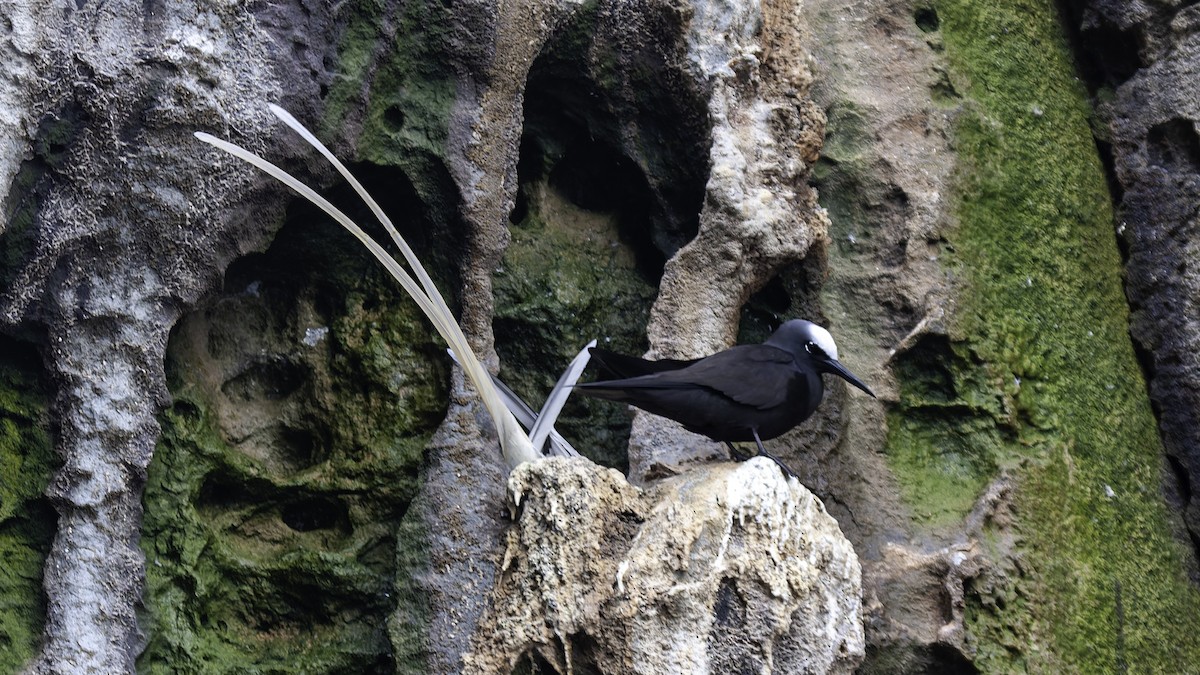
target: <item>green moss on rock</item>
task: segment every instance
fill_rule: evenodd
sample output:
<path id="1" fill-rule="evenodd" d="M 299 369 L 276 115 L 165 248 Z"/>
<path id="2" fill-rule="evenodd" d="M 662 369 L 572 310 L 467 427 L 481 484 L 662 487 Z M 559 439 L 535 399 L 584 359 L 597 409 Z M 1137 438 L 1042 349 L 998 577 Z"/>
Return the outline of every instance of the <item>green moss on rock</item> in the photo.
<path id="1" fill-rule="evenodd" d="M 1014 466 L 1022 453 L 1014 453 L 1019 426 L 1014 416 L 1016 382 L 994 378 L 987 364 L 972 351 L 968 342 L 952 342 L 944 336 L 928 335 L 895 357 L 894 368 L 900 387 L 900 401 L 888 414 L 888 455 L 893 470 L 898 475 L 905 500 L 912 506 L 914 519 L 932 531 L 948 532 L 957 528 L 974 505 L 977 498 L 1002 469 Z"/>
<path id="2" fill-rule="evenodd" d="M 603 347 L 635 355 L 645 351 L 645 324 L 658 287 L 640 274 L 633 251 L 621 238 L 615 215 L 582 210 L 543 182 L 525 185 L 529 207 L 525 218 L 512 226 L 512 240 L 494 277 L 496 304 L 494 322 L 497 350 L 502 360 L 501 378 L 534 407 L 539 407 L 570 360 L 589 341 L 596 338 Z M 630 416 L 623 406 L 572 396 L 556 427 L 582 452 L 609 466 L 624 466 Z"/>
<path id="3" fill-rule="evenodd" d="M 418 672 L 427 616 L 424 598 L 396 597 L 397 582 L 427 563 L 425 530 L 404 518 L 418 488 L 422 450 L 446 411 L 450 363 L 442 345 L 416 306 L 352 237 L 307 206 L 300 206 L 266 255 L 251 255 L 230 267 L 223 296 L 178 324 L 169 346 L 168 369 L 174 404 L 162 417 L 163 437 L 149 471 L 142 543 L 148 557 L 148 646 L 138 665 L 147 672 Z M 459 240 L 458 192 L 444 160 L 456 77 L 449 58 L 461 20 L 447 4 L 352 0 L 338 12 L 343 18 L 334 80 L 325 99 L 322 136 L 333 140 L 350 128 L 360 164 L 350 166 L 395 221 L 450 299 Z M 328 195 L 380 241 L 388 239 L 350 190 L 340 185 Z"/>
<path id="4" fill-rule="evenodd" d="M 346 9 L 348 18 L 338 46 L 338 77 L 330 88 L 322 125 L 327 137 L 340 135 L 352 110 L 363 105 L 362 126 L 356 143 L 359 160 L 403 169 L 425 204 L 448 217 L 454 203 L 442 204 L 455 194 L 444 165 L 452 105 L 456 94 L 455 74 L 449 56 L 457 48 L 451 43 L 456 20 L 449 5 L 442 3 L 382 3 L 375 0 L 353 0 Z M 391 214 L 393 218 L 403 218 L 406 214 Z"/>
<path id="5" fill-rule="evenodd" d="M 448 398 L 449 360 L 421 313 L 350 235 L 300 209 L 267 253 L 238 261 L 227 272 L 225 293 L 178 324 L 168 349 L 168 377 L 175 401 L 161 419 L 164 434 L 149 469 L 142 542 L 147 558 L 149 644 L 138 665 L 144 672 L 271 672 L 354 673 L 395 672 L 392 640 L 418 642 L 424 633 L 420 603 L 406 602 L 414 620 L 388 634 L 388 620 L 397 608 L 396 577 L 412 573 L 396 566 L 424 564 L 422 532 L 399 526 L 416 494 L 423 447 L 444 416 Z"/>
<path id="6" fill-rule="evenodd" d="M 42 568 L 53 538 L 55 527 L 55 513 L 43 494 L 56 464 L 49 429 L 48 405 L 49 393 L 36 351 L 29 345 L 0 335 L 0 560 L 4 561 L 0 569 L 0 671 L 15 672 L 34 655 L 40 641 L 45 615 L 45 602 L 42 589 Z"/>
<path id="7" fill-rule="evenodd" d="M 1113 672 L 1129 668 L 1149 672 L 1185 672 L 1200 660 L 1200 593 L 1185 580 L 1182 547 L 1174 540 L 1160 489 L 1161 448 L 1130 338 L 1109 194 L 1089 129 L 1085 92 L 1075 77 L 1053 4 L 1040 0 L 988 3 L 945 0 L 934 3 L 953 74 L 968 83 L 954 138 L 962 169 L 957 198 L 960 227 L 952 236 L 953 264 L 968 282 L 951 323 L 951 343 L 897 373 L 903 382 L 900 405 L 890 414 L 889 457 L 919 520 L 936 529 L 961 517 L 988 481 L 1006 468 L 1015 476 L 1019 564 L 975 588 L 966 614 L 977 651 L 976 664 L 985 672 Z M 984 536 L 996 560 L 1009 552 Z"/>

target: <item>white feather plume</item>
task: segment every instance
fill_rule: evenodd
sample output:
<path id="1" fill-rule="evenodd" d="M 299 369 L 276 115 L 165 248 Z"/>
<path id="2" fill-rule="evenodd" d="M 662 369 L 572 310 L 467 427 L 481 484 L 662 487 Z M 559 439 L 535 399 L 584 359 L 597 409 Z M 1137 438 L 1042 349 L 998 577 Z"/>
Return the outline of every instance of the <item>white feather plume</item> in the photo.
<path id="1" fill-rule="evenodd" d="M 276 165 L 241 147 L 203 132 L 195 132 L 196 137 L 258 168 L 282 183 L 321 209 L 361 241 L 375 257 L 414 299 L 442 337 L 462 359 L 462 367 L 474 386 L 496 426 L 503 454 L 510 468 L 540 456 L 494 387 L 490 375 L 479 361 L 439 292 L 415 255 L 376 202 L 336 157 L 291 115 L 277 106 L 271 105 L 271 111 L 321 153 L 353 187 L 388 231 L 420 282 L 413 279 L 398 262 L 346 215 L 306 185 Z"/>

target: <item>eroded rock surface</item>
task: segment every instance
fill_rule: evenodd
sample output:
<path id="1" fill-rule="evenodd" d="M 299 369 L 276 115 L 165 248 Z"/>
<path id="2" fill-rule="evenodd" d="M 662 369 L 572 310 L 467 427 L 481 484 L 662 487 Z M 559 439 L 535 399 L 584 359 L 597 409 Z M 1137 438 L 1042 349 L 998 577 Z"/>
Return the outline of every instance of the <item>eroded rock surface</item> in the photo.
<path id="1" fill-rule="evenodd" d="M 403 167 L 413 194 L 413 208 L 431 221 L 461 228 L 461 321 L 483 355 L 491 354 L 492 275 L 507 242 L 508 215 L 515 205 L 525 92 L 531 68 L 549 40 L 586 35 L 594 42 L 573 58 L 607 108 L 585 133 L 611 133 L 611 151 L 628 156 L 651 214 L 653 259 L 664 260 L 692 237 L 712 113 L 720 116 L 726 198 L 760 214 L 758 257 L 768 261 L 796 258 L 814 231 L 798 227 L 783 203 L 815 208 L 801 177 L 820 138 L 820 118 L 796 91 L 807 85 L 789 13 L 777 8 L 774 99 L 759 105 L 758 5 L 739 4 L 732 51 L 722 46 L 725 8 L 646 4 L 545 2 L 525 5 L 392 6 L 379 14 L 361 6 L 274 5 L 252 13 L 236 8 L 92 3 L 37 18 L 33 9 L 6 5 L 5 49 L 16 65 L 5 74 L 4 179 L 17 175 L 9 202 L 17 217 L 6 223 L 3 313 L 7 327 L 52 335 L 43 352 L 59 394 L 59 453 L 65 462 L 49 489 L 61 516 L 47 571 L 48 606 L 45 650 L 33 670 L 130 671 L 145 639 L 135 621 L 143 560 L 137 545 L 141 489 L 160 428 L 156 415 L 168 400 L 163 364 L 169 329 L 204 295 L 235 256 L 264 247 L 281 214 L 280 191 L 245 168 L 194 143 L 190 131 L 208 129 L 290 164 L 299 145 L 269 143 L 275 131 L 261 103 L 277 100 L 326 133 L 332 146 L 372 163 Z M 421 600 L 400 602 L 389 631 L 398 658 L 441 671 L 455 671 L 500 554 L 500 469 L 469 391 L 456 374 L 446 421 L 433 439 L 422 490 L 409 513 L 429 543 L 399 584 Z M 196 386 L 218 399 L 253 401 L 242 406 L 217 402 L 211 411 L 181 406 L 172 434 L 209 412 L 233 449 L 234 474 L 290 482 L 324 464 L 329 439 L 309 432 L 294 392 L 307 392 L 306 373 L 272 336 L 264 354 L 209 358 L 213 345 L 193 351 Z M 225 476 L 181 488 L 211 511 L 241 484 Z M 231 507 L 263 526 L 274 512 L 287 524 L 290 507 L 235 503 Z M 725 306 L 735 306 L 768 273 L 758 266 L 730 290 Z M 751 161 L 750 184 L 738 184 L 739 161 L 774 143 L 772 155 Z M 153 659 L 194 639 L 182 633 Z M 172 523 L 155 519 L 155 536 L 171 534 Z M 429 633 L 423 642 L 406 630 L 415 621 Z M 795 195 L 774 204 L 766 186 Z M 714 83 L 721 92 L 712 107 L 704 104 Z M 160 540 L 164 556 L 186 551 Z M 209 659 L 180 647 L 176 658 Z M 770 242 L 780 236 L 792 243 L 781 252 Z M 21 166 L 17 159 L 31 149 L 36 160 Z M 481 477 L 482 485 L 464 484 L 463 474 Z"/>
<path id="2" fill-rule="evenodd" d="M 62 465 L 47 489 L 59 519 L 44 514 L 30 541 L 48 551 L 45 618 L 28 616 L 19 639 L 34 672 L 129 672 L 148 640 L 142 667 L 234 671 L 304 659 L 307 669 L 450 672 L 530 661 L 547 668 L 612 660 L 612 669 L 849 668 L 860 652 L 852 624 L 812 654 L 800 647 L 818 615 L 850 617 L 853 594 L 809 602 L 817 568 L 849 580 L 845 546 L 781 528 L 787 505 L 825 529 L 830 518 L 767 465 L 695 467 L 725 450 L 653 417 L 638 415 L 627 462 L 644 493 L 587 464 L 526 478 L 520 529 L 507 518 L 504 472 L 487 420 L 459 373 L 444 379 L 443 356 L 408 355 L 416 315 L 370 325 L 388 307 L 365 294 L 342 308 L 291 282 L 301 301 L 249 299 L 255 268 L 285 218 L 281 189 L 190 138 L 200 128 L 256 149 L 337 195 L 328 170 L 272 125 L 261 104 L 278 101 L 317 131 L 404 219 L 484 360 L 522 369 L 533 403 L 586 336 L 659 355 L 694 356 L 729 345 L 738 331 L 801 315 L 829 323 L 847 364 L 881 392 L 881 402 L 833 386 L 818 415 L 772 444 L 837 519 L 864 564 L 867 673 L 959 668 L 1065 670 L 1145 661 L 1166 670 L 1194 659 L 1195 590 L 1185 585 L 1159 502 L 1153 428 L 1128 347 L 1101 176 L 1057 22 L 1045 3 L 857 2 L 351 2 L 206 5 L 116 2 L 0 6 L 0 180 L 8 195 L 0 245 L 0 322 L 22 345 L 37 344 L 42 359 L 3 386 L 16 392 L 3 413 L 20 436 L 41 429 L 32 382 L 43 376 L 56 393 L 54 440 Z M 1195 533 L 1191 324 L 1195 157 L 1195 4 L 1100 2 L 1082 19 L 1081 42 L 1100 46 L 1113 79 L 1106 112 L 1122 195 L 1136 333 L 1147 352 L 1173 473 L 1169 482 Z M 624 464 L 624 411 L 612 406 L 599 423 L 576 418 L 572 430 L 605 438 L 605 463 Z M 141 485 L 163 428 L 172 460 L 160 463 L 143 522 Z M 179 318 L 180 380 L 168 390 L 163 364 L 171 328 Z M 208 299 L 224 304 L 229 345 L 211 350 Z M 164 563 L 144 597 L 139 539 Z M 549 545 L 571 527 L 592 544 L 572 550 Z M 362 408 L 329 426 L 309 419 L 349 406 Z M 480 630 L 505 616 L 523 627 L 513 634 Z M 219 402 L 210 410 L 180 394 L 190 387 Z M 32 485 L 51 469 L 43 457 L 30 463 Z M 334 268 L 364 282 L 351 255 Z M 319 321 L 349 310 L 345 332 Z M 0 507 L 42 503 L 25 490 Z M 428 412 L 411 429 L 403 418 L 413 404 Z M 600 260 L 612 283 L 589 282 Z M 730 494 L 728 486 L 753 479 L 756 490 Z M 5 467 L 24 460 L 0 442 Z M 571 254 L 542 267 L 562 241 Z M 143 596 L 155 618 L 135 622 Z"/>
<path id="3" fill-rule="evenodd" d="M 808 95 L 812 80 L 804 45 L 809 28 L 796 8 L 787 2 L 697 3 L 687 31 L 688 53 L 696 77 L 708 92 L 707 109 L 712 127 L 708 178 L 697 236 L 668 261 L 647 329 L 651 358 L 697 358 L 729 346 L 735 339 L 742 305 L 788 265 L 800 261 L 827 236 L 828 219 L 808 181 L 824 137 L 825 116 Z M 661 465 L 723 455 L 719 445 L 680 430 L 678 425 L 645 413 L 636 413 L 630 444 L 631 477 L 640 482 Z"/>
<path id="4" fill-rule="evenodd" d="M 7 327 L 46 333 L 42 354 L 55 385 L 56 449 L 62 463 L 47 490 L 58 512 L 57 532 L 45 569 L 47 612 L 41 656 L 32 667 L 33 672 L 130 672 L 144 639 L 137 627 L 135 610 L 142 597 L 143 557 L 137 545 L 141 515 L 141 489 L 159 430 L 155 415 L 165 401 L 163 362 L 167 333 L 183 303 L 196 300 L 240 245 L 260 242 L 270 208 L 239 231 L 226 225 L 229 202 L 251 195 L 245 170 L 215 176 L 195 169 L 200 152 L 188 135 L 192 129 L 238 127 L 252 140 L 261 139 L 267 123 L 261 100 L 280 97 L 279 78 L 268 63 L 270 34 L 240 8 L 177 2 L 153 9 L 137 1 L 33 8 L 17 2 L 3 6 L 4 50 L 15 66 L 4 71 L 3 183 L 12 218 L 4 230 L 4 268 L 0 290 L 0 321 Z"/>
<path id="5" fill-rule="evenodd" d="M 1200 113 L 1200 7 L 1189 3 L 1114 2 L 1096 0 L 1073 2 L 1091 84 L 1102 92 L 1098 134 L 1111 152 L 1119 194 L 1118 234 L 1128 255 L 1126 288 L 1133 312 L 1131 330 L 1141 350 L 1167 456 L 1164 485 L 1183 518 L 1187 537 L 1196 555 L 1200 553 L 1200 429 L 1195 420 L 1200 405 L 1200 326 L 1195 319 L 1200 308 L 1200 275 L 1194 262 L 1200 251 Z M 1200 581 L 1200 569 L 1193 560 L 1191 572 L 1194 581 Z"/>
<path id="6" fill-rule="evenodd" d="M 820 501 L 795 480 L 786 481 L 776 465 L 763 457 L 738 465 L 711 465 L 663 482 L 645 492 L 628 484 L 620 474 L 580 458 L 552 459 L 521 465 L 508 479 L 516 523 L 511 531 L 499 581 L 466 660 L 468 673 L 505 672 L 529 652 L 561 672 L 651 673 L 723 673 L 727 672 L 850 673 L 864 654 L 861 614 L 861 573 L 856 554 Z"/>

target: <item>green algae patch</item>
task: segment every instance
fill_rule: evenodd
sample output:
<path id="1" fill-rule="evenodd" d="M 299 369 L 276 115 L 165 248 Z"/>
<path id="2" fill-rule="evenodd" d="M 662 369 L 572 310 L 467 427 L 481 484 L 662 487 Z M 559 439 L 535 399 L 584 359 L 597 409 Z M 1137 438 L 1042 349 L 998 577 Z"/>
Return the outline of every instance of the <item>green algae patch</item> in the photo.
<path id="1" fill-rule="evenodd" d="M 1018 438 L 1020 429 L 1014 396 L 1018 379 L 996 376 L 987 363 L 964 342 L 955 342 L 942 335 L 925 335 L 894 358 L 894 369 L 900 388 L 899 403 L 888 412 L 888 452 L 890 464 L 900 481 L 904 499 L 912 508 L 912 518 L 931 532 L 952 532 L 961 524 L 986 486 L 1004 469 L 1013 468 L 1023 455 Z"/>
<path id="2" fill-rule="evenodd" d="M 452 112 L 457 95 L 457 75 L 451 55 L 465 50 L 454 8 L 445 3 L 390 3 L 379 0 L 350 0 L 340 12 L 347 17 L 338 39 L 337 74 L 325 96 L 319 136 L 330 145 L 352 133 L 355 163 L 345 163 L 398 227 L 427 270 L 442 270 L 444 279 L 434 275 L 444 298 L 452 304 L 459 285 L 456 275 L 461 252 L 467 250 L 466 227 L 461 221 L 459 188 L 449 168 L 447 153 Z M 343 186 L 334 193 L 334 202 L 385 247 L 391 247 L 390 238 L 355 193 Z"/>
<path id="3" fill-rule="evenodd" d="M 340 37 L 338 51 L 338 74 L 326 97 L 322 125 L 323 137 L 335 138 L 343 133 L 347 119 L 361 107 L 362 125 L 355 142 L 360 161 L 404 168 L 420 195 L 429 204 L 445 198 L 448 178 L 444 166 L 452 106 L 456 97 L 455 73 L 447 55 L 455 52 L 453 8 L 443 3 L 385 3 L 374 0 L 352 0 L 345 9 L 348 18 Z"/>
<path id="4" fill-rule="evenodd" d="M 993 558 L 1019 561 L 973 589 L 966 616 L 983 672 L 1105 672 L 1122 671 L 1185 672 L 1200 660 L 1200 593 L 1186 581 L 1182 546 L 1175 540 L 1160 489 L 1161 447 L 1130 338 L 1110 201 L 1089 127 L 1085 92 L 1075 77 L 1053 4 L 1032 0 L 986 4 L 946 0 L 934 4 L 953 79 L 964 97 L 953 139 L 962 166 L 957 195 L 958 230 L 951 235 L 951 266 L 967 281 L 950 324 L 950 343 L 937 349 L 932 370 L 917 377 L 915 366 L 889 419 L 889 461 L 907 487 L 905 493 L 917 516 L 933 529 L 963 515 L 985 483 L 1002 472 L 1014 476 L 1017 551 L 1006 550 L 1001 534 L 985 529 L 982 542 Z"/>
<path id="5" fill-rule="evenodd" d="M 148 620 L 150 642 L 138 665 L 147 672 L 421 672 L 428 599 L 396 592 L 427 562 L 427 531 L 406 514 L 418 490 L 423 449 L 445 414 L 451 365 L 441 342 L 415 304 L 353 238 L 305 203 L 292 209 L 283 231 L 266 254 L 248 256 L 230 266 L 223 295 L 175 327 L 168 359 L 174 405 L 162 416 L 163 437 L 150 470 L 143 541 L 148 560 Z M 355 148 L 354 173 L 394 221 L 453 307 L 458 252 L 465 249 L 458 190 L 445 161 L 456 76 L 448 54 L 471 49 L 455 31 L 465 20 L 448 4 L 351 0 L 342 7 L 335 77 L 326 93 L 319 135 L 334 145 L 345 141 Z M 381 243 L 390 239 L 352 191 L 340 183 L 325 194 Z"/>
<path id="6" fill-rule="evenodd" d="M 598 2 L 584 2 L 552 35 L 530 69 L 526 83 L 515 207 L 509 217 L 510 242 L 493 277 L 495 304 L 493 327 L 502 367 L 501 378 L 537 408 L 571 359 L 589 341 L 596 338 L 600 347 L 632 354 L 642 354 L 647 348 L 645 329 L 666 259 L 695 236 L 707 178 L 709 134 L 704 102 L 681 71 L 678 17 L 672 10 L 644 17 L 662 23 L 662 40 L 655 42 L 624 41 L 619 19 Z M 631 416 L 625 406 L 572 396 L 556 426 L 583 454 L 604 465 L 624 468 Z"/>
<path id="7" fill-rule="evenodd" d="M 43 495 L 56 465 L 49 429 L 48 404 L 51 396 L 36 350 L 31 346 L 0 335 L 0 559 L 5 563 L 0 568 L 0 671 L 16 672 L 34 655 L 40 642 L 45 615 L 45 601 L 42 588 L 42 569 L 54 535 L 56 518 L 52 507 Z"/>
<path id="8" fill-rule="evenodd" d="M 601 347 L 634 354 L 646 351 L 644 327 L 658 287 L 639 273 L 635 254 L 621 236 L 614 214 L 589 211 L 573 204 L 543 182 L 525 186 L 529 207 L 525 218 L 512 226 L 512 240 L 494 277 L 496 346 L 502 360 L 501 378 L 534 407 L 539 407 L 570 360 L 590 340 L 597 339 Z M 629 413 L 621 406 L 575 396 L 570 399 L 556 427 L 577 449 L 608 466 L 622 466 L 629 432 Z"/>
<path id="9" fill-rule="evenodd" d="M 248 256 L 229 267 L 224 293 L 177 324 L 168 347 L 168 379 L 174 402 L 161 417 L 162 437 L 148 472 L 142 543 L 147 559 L 147 647 L 138 664 L 143 672 L 241 673 L 245 672 L 392 673 L 397 667 L 393 645 L 421 641 L 420 600 L 396 598 L 396 582 L 424 562 L 422 532 L 401 526 L 417 492 L 423 448 L 446 412 L 450 366 L 443 347 L 416 307 L 356 241 L 333 225 L 298 208 L 267 253 Z M 389 633 L 388 622 L 400 604 L 413 620 Z"/>

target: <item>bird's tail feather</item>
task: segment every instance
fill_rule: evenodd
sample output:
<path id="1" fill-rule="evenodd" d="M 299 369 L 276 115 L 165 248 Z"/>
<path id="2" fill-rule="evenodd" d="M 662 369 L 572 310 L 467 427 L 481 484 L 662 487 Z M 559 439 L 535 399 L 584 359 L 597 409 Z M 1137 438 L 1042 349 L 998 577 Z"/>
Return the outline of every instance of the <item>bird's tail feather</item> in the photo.
<path id="1" fill-rule="evenodd" d="M 539 451 L 547 438 L 553 431 L 553 425 L 572 390 L 590 359 L 590 350 L 597 343 L 593 339 L 584 349 L 579 352 L 559 378 L 545 402 L 541 411 L 529 432 L 530 441 L 535 450 Z"/>
<path id="2" fill-rule="evenodd" d="M 492 374 L 491 379 L 504 403 L 517 419 L 520 424 L 527 429 L 532 429 L 539 418 L 539 414 L 534 410 L 498 377 Z M 563 456 L 567 457 L 580 456 L 579 452 L 551 426 L 548 437 L 549 452 L 550 456 Z M 560 379 L 560 383 L 571 374 L 563 388 L 569 391 L 579 376 L 570 369 Z M 451 358 L 461 366 L 452 349 L 447 349 Z M 542 450 L 535 444 L 535 450 Z M 586 348 L 581 354 L 587 354 Z"/>
<path id="3" fill-rule="evenodd" d="M 599 366 L 601 381 L 631 378 L 654 373 L 679 369 L 695 363 L 695 360 L 680 360 L 672 359 L 650 360 L 622 354 L 597 347 L 593 347 L 589 350 L 595 363 Z"/>
<path id="4" fill-rule="evenodd" d="M 497 427 L 503 454 L 510 468 L 539 456 L 512 414 L 504 404 L 492 383 L 489 375 L 477 358 L 445 302 L 411 249 L 396 230 L 382 210 L 361 185 L 323 144 L 287 112 L 276 106 L 271 106 L 271 111 L 321 153 L 356 190 L 390 234 L 419 280 L 420 285 L 386 251 L 347 216 L 309 187 L 276 165 L 241 147 L 203 132 L 196 132 L 196 137 L 258 168 L 282 183 L 321 209 L 356 237 L 376 258 L 413 298 L 440 334 L 462 358 L 464 369 Z"/>

